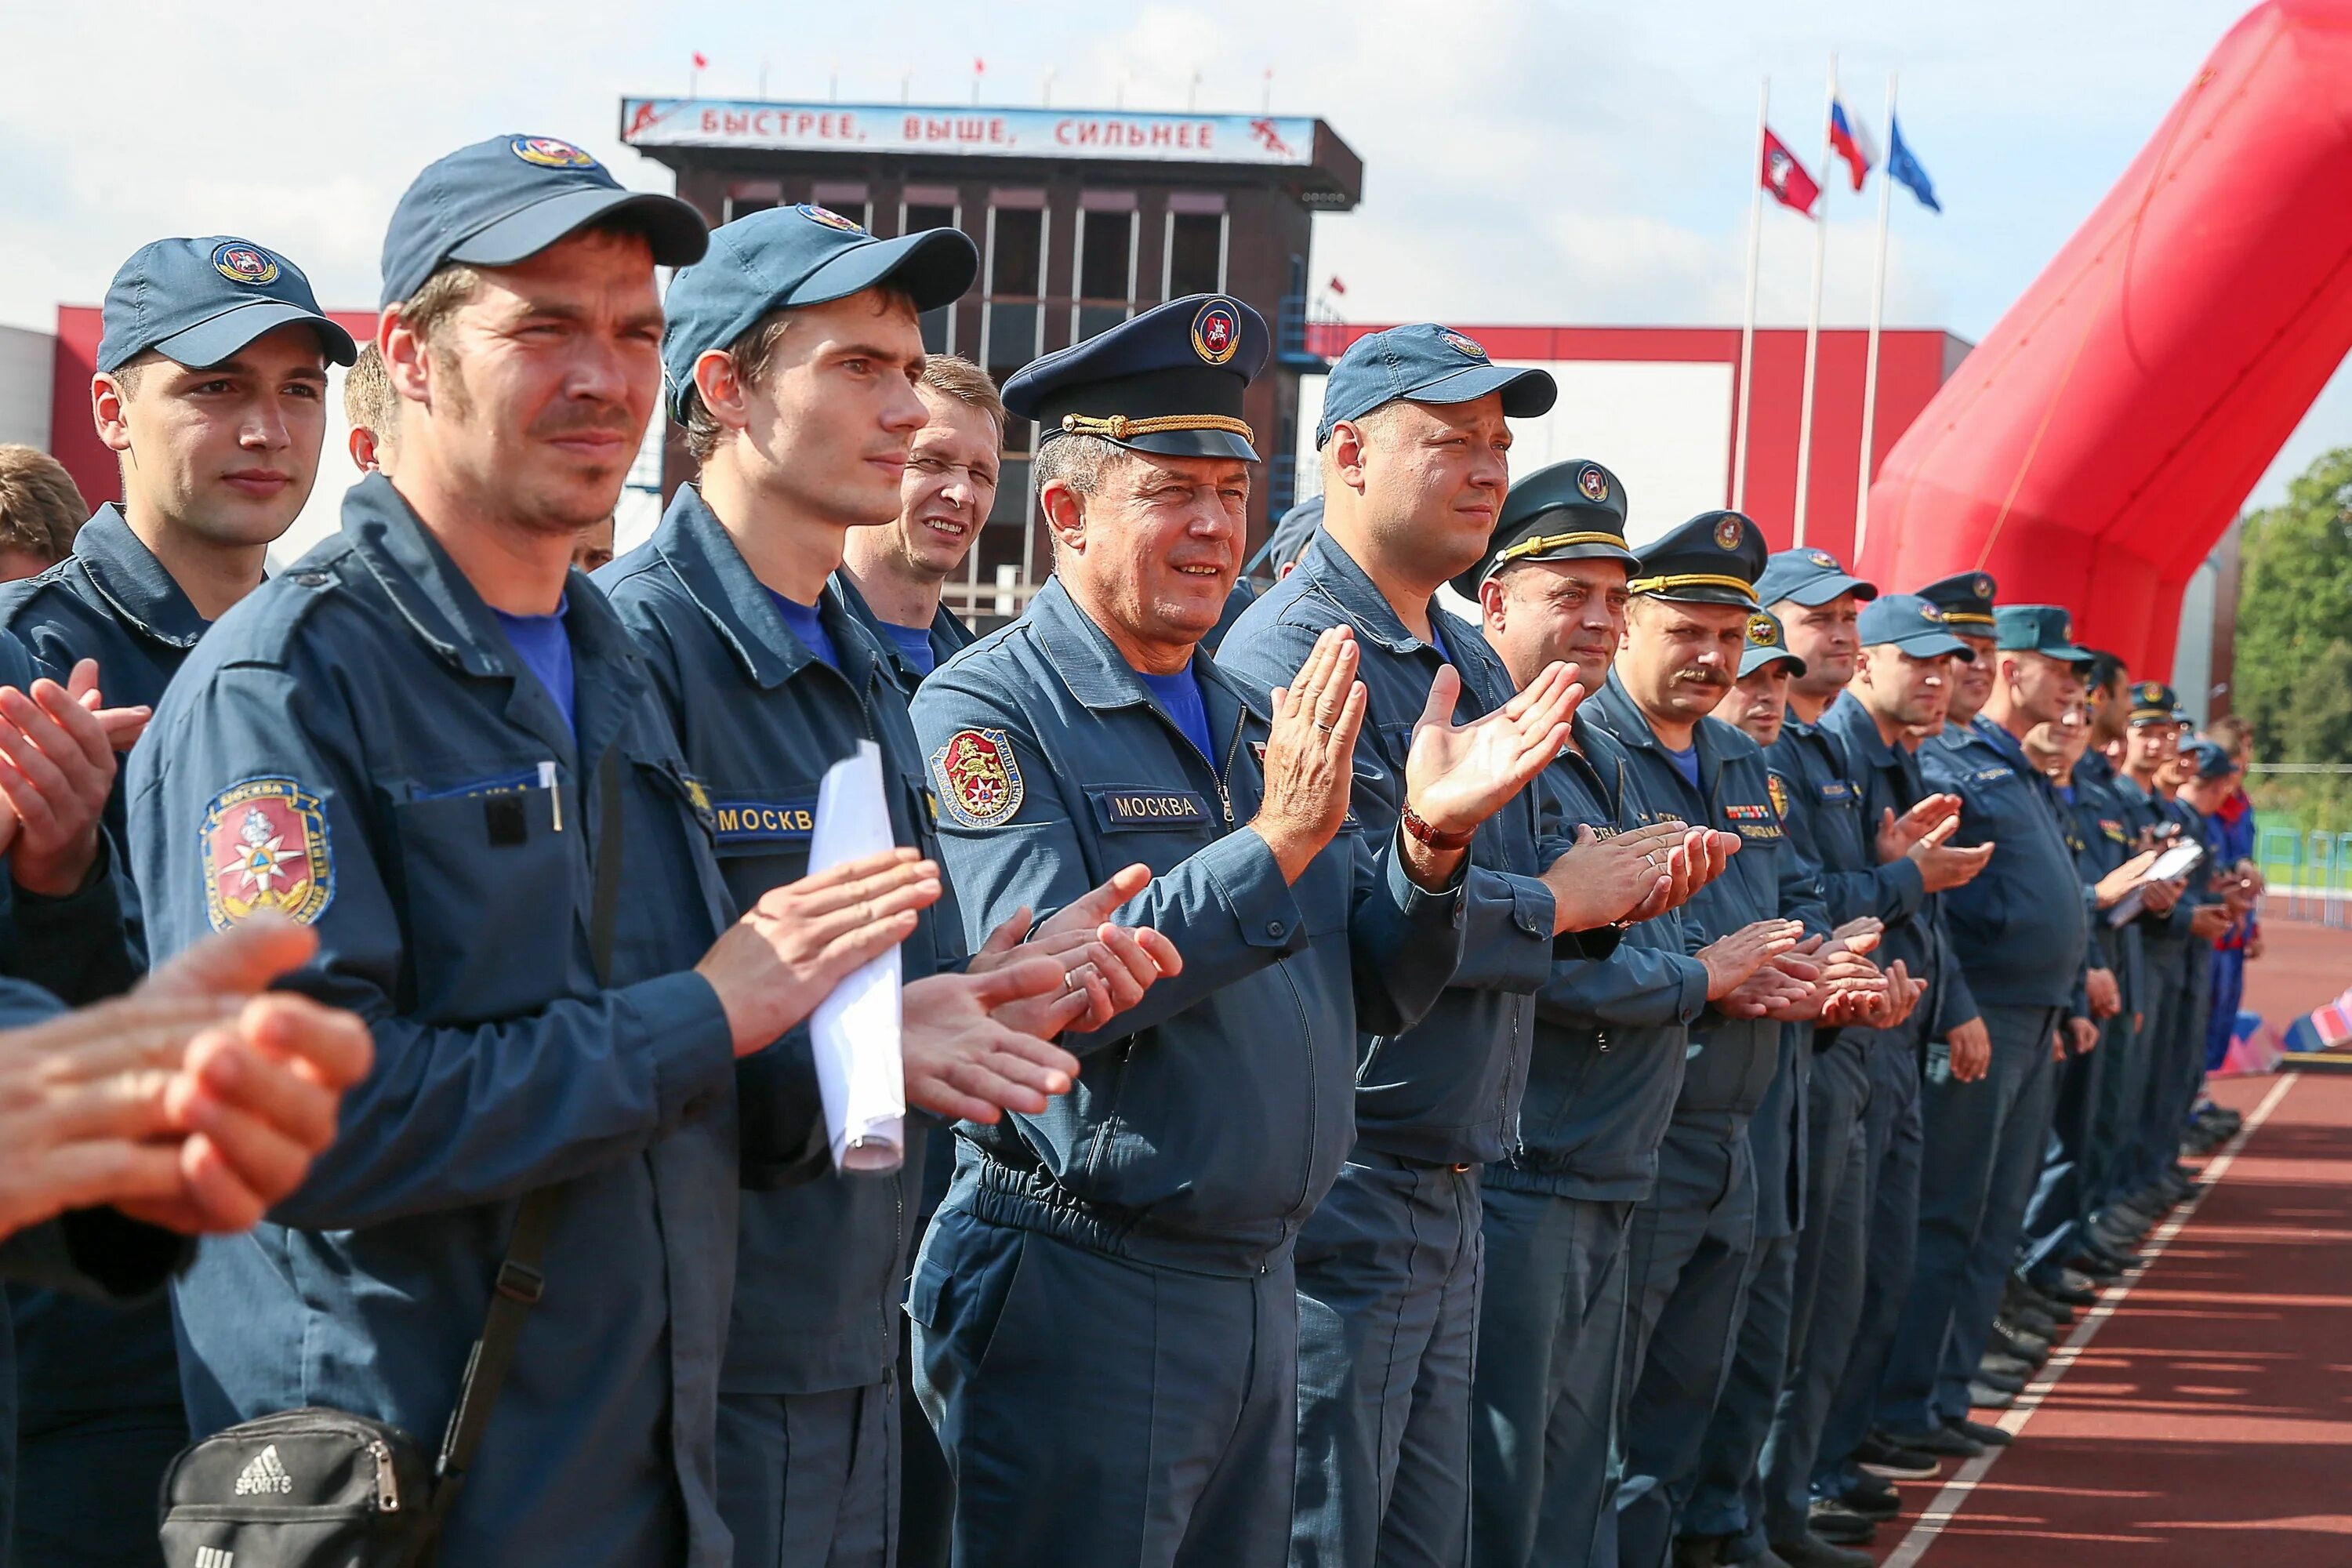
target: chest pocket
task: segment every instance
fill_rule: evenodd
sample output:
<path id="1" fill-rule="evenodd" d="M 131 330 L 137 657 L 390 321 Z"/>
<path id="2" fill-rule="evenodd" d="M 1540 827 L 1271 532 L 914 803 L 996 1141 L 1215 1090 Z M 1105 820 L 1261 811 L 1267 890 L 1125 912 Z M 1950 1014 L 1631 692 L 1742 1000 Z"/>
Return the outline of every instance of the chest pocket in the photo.
<path id="1" fill-rule="evenodd" d="M 410 1002 L 401 1010 L 442 1025 L 515 1016 L 567 992 L 587 966 L 584 929 L 579 915 L 590 898 L 582 800 L 574 781 L 563 778 L 553 790 L 540 784 L 536 764 L 486 767 L 480 776 L 416 788 L 391 811 L 397 842 L 388 870 L 396 875 Z"/>

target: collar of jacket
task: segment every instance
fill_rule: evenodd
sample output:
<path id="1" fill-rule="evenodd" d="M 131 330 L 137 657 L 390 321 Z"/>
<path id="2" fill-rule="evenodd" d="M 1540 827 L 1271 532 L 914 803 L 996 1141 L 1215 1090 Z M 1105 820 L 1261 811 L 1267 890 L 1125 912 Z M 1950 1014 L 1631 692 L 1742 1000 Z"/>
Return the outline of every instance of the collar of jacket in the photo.
<path id="1" fill-rule="evenodd" d="M 1093 710 L 1144 706 L 1162 713 L 1160 704 L 1112 641 L 1070 596 L 1057 575 L 1049 577 L 1034 597 L 1022 623 L 1031 626 L 1057 674 L 1073 697 Z M 1213 659 L 1196 643 L 1189 667 L 1200 684 L 1213 740 L 1225 734 L 1238 720 L 1238 710 L 1249 705 L 1242 689 L 1218 670 Z M 1221 768 L 1224 759 L 1213 759 Z"/>
<path id="2" fill-rule="evenodd" d="M 1995 750 L 2016 769 L 2033 777 L 2046 779 L 2025 754 L 2021 742 L 1999 723 L 1979 713 L 1971 719 L 1969 732 Z"/>
<path id="3" fill-rule="evenodd" d="M 828 580 L 830 595 L 837 595 L 843 607 L 872 641 L 881 658 L 903 678 L 903 685 L 910 693 L 926 677 L 903 656 L 887 626 L 844 569 L 837 569 Z M 959 636 L 963 627 L 941 603 L 929 625 L 928 633 L 937 664 L 941 664 L 972 639 Z"/>
<path id="4" fill-rule="evenodd" d="M 1661 765 L 1680 774 L 1639 704 L 1623 686 L 1613 667 L 1599 696 L 1603 720 L 1621 744 L 1629 750 L 1648 750 L 1656 753 Z M 1693 744 L 1697 753 L 1699 767 L 1698 791 L 1703 799 L 1712 800 L 1722 758 L 1718 743 L 1710 731 L 1710 716 L 1703 716 L 1693 730 Z M 1738 734 L 1736 727 L 1724 726 Z"/>
<path id="5" fill-rule="evenodd" d="M 1294 572 L 1311 588 L 1330 596 L 1357 634 L 1393 653 L 1408 652 L 1433 646 L 1409 632 L 1388 600 L 1360 566 L 1328 531 L 1318 531 Z M 1449 634 L 1446 653 L 1459 658 L 1455 647 L 1468 633 L 1454 617 L 1446 615 L 1433 600 L 1428 610 L 1433 625 Z"/>
<path id="6" fill-rule="evenodd" d="M 789 628 L 767 591 L 741 556 L 739 547 L 692 484 L 680 486 L 651 542 L 691 600 L 706 616 L 751 680 L 765 690 L 782 687 L 817 658 Z M 831 579 L 816 607 L 841 665 L 839 674 L 861 689 L 877 657 L 869 638 L 837 592 L 837 578 Z"/>
<path id="7" fill-rule="evenodd" d="M 1876 769 L 1896 765 L 1895 748 L 1883 739 L 1874 718 L 1851 691 L 1842 691 L 1823 714 L 1820 726 L 1836 735 L 1843 743 L 1849 754 L 1859 758 L 1864 764 Z"/>
<path id="8" fill-rule="evenodd" d="M 345 494 L 341 530 L 351 549 L 423 642 L 443 659 L 473 676 L 519 678 L 522 672 L 507 637 L 480 595 L 388 479 L 373 472 Z M 566 583 L 567 621 L 583 689 L 594 680 L 638 681 L 634 647 L 614 613 L 584 575 L 573 571 Z M 600 667 L 593 677 L 585 671 L 590 665 Z"/>
<path id="9" fill-rule="evenodd" d="M 102 503 L 77 534 L 72 552 L 94 587 L 122 624 L 152 640 L 184 650 L 193 647 L 208 627 L 175 581 L 128 524 L 114 503 Z"/>

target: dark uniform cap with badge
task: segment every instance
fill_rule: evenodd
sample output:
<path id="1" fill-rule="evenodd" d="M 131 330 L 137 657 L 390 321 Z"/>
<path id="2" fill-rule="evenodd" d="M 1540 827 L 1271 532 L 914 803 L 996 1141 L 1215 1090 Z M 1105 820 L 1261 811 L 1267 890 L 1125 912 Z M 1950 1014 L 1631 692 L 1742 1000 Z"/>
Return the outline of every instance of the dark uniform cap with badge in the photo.
<path id="1" fill-rule="evenodd" d="M 1806 671 L 1806 663 L 1788 648 L 1780 619 L 1769 610 L 1758 609 L 1748 616 L 1746 630 L 1746 640 L 1738 671 L 1738 678 L 1743 679 L 1778 660 L 1789 664 L 1791 677 L 1801 677 Z"/>
<path id="2" fill-rule="evenodd" d="M 903 289 L 919 312 L 950 305 L 968 289 L 979 273 L 980 257 L 972 240 L 955 228 L 930 229 L 886 240 L 825 207 L 803 204 L 754 213 L 710 231 L 707 257 L 676 274 L 666 294 L 663 352 L 667 397 L 673 416 L 683 423 L 696 361 L 705 352 L 726 349 L 775 310 L 829 302 L 879 285 Z"/>
<path id="3" fill-rule="evenodd" d="M 1633 568 L 1638 559 L 1624 542 L 1627 503 L 1622 485 L 1610 470 L 1591 460 L 1574 459 L 1537 469 L 1511 485 L 1490 538 L 1488 551 L 1480 562 L 1453 580 L 1454 588 L 1474 600 L 1481 584 L 1505 567 L 1519 562 L 1610 559 Z"/>
<path id="4" fill-rule="evenodd" d="M 118 270 L 105 298 L 95 369 L 110 373 L 151 348 L 185 367 L 207 368 L 226 362 L 263 334 L 291 322 L 313 327 L 328 359 L 347 367 L 357 358 L 354 340 L 320 309 L 305 275 L 289 259 L 239 237 L 215 236 L 199 238 L 170 237 L 142 246 Z"/>
<path id="5" fill-rule="evenodd" d="M 1969 645 L 1948 629 L 1948 615 L 1922 595 L 1887 595 L 1864 606 L 1857 618 L 1857 636 L 1862 647 L 1893 645 L 1906 653 L 1924 659 L 1953 653 L 1972 663 L 1976 655 Z"/>
<path id="6" fill-rule="evenodd" d="M 427 165 L 399 200 L 387 230 L 382 256 L 382 307 L 406 300 L 440 268 L 449 262 L 492 268 L 518 264 L 593 222 L 625 219 L 645 235 L 657 264 L 680 268 L 699 259 L 707 247 L 708 230 L 698 210 L 671 195 L 626 190 L 596 159 L 568 142 L 546 136 L 499 135 L 456 151 Z"/>
<path id="7" fill-rule="evenodd" d="M 1643 547 L 1628 587 L 1631 594 L 1678 602 L 1727 605 L 1749 609 L 1760 608 L 1753 586 L 1765 567 L 1767 553 L 1763 533 L 1751 520 L 1738 511 L 1719 510 L 1701 514 Z"/>
<path id="8" fill-rule="evenodd" d="M 1246 304 L 1223 295 L 1194 294 L 1154 307 L 1089 339 L 1043 357 L 1015 373 L 1002 387 L 1003 401 L 1013 416 L 1040 422 L 1040 444 L 1068 433 L 1096 436 L 1129 449 L 1162 455 L 1259 460 L 1253 430 L 1243 416 L 1244 393 L 1268 358 L 1272 340 L 1261 315 Z"/>
<path id="9" fill-rule="evenodd" d="M 1927 600 L 1942 612 L 1948 627 L 1964 636 L 1990 637 L 1993 633 L 1997 583 L 1990 574 L 1981 572 L 1967 572 L 1934 581 L 1916 590 L 1916 595 Z"/>
<path id="10" fill-rule="evenodd" d="M 1507 417 L 1538 417 L 1554 406 L 1557 384 L 1548 372 L 1531 367 L 1507 367 L 1493 365 L 1483 347 L 1464 334 L 1434 323 L 1419 323 L 1370 333 L 1350 344 L 1329 372 L 1316 437 L 1318 450 L 1327 444 L 1337 423 L 1360 419 L 1388 403 L 1402 400 L 1437 405 L 1459 405 L 1499 391 Z"/>
<path id="11" fill-rule="evenodd" d="M 2046 605 L 2014 605 L 2000 606 L 1995 615 L 1997 647 L 2005 651 L 2032 651 L 2077 666 L 2088 666 L 2097 656 L 2074 643 L 2071 614 L 2062 606 Z"/>
<path id="12" fill-rule="evenodd" d="M 2179 706 L 2177 695 L 2168 685 L 2153 681 L 2136 683 L 2131 689 L 2126 725 L 2135 728 L 2158 724 L 2171 725 L 2179 722 Z"/>
<path id="13" fill-rule="evenodd" d="M 1756 584 L 1756 596 L 1766 606 L 1788 600 L 1806 608 L 1817 607 L 1849 593 L 1866 603 L 1878 597 L 1877 587 L 1847 573 L 1833 555 L 1821 549 L 1802 548 L 1772 552 Z"/>

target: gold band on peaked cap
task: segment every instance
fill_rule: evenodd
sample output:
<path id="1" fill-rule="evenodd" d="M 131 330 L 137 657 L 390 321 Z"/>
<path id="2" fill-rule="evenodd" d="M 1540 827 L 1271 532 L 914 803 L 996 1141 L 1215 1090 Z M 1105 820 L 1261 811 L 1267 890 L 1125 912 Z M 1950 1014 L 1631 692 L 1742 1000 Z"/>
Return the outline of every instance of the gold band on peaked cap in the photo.
<path id="1" fill-rule="evenodd" d="M 1513 561 L 1546 552 L 1551 550 L 1588 544 L 1607 544 L 1624 550 L 1625 542 L 1622 535 L 1604 531 L 1584 531 L 1530 537 L 1515 543 L 1498 553 L 1494 563 L 1496 568 Z"/>
<path id="2" fill-rule="evenodd" d="M 1190 430 L 1217 430 L 1237 436 L 1254 447 L 1256 444 L 1253 427 L 1242 419 L 1218 415 L 1183 415 L 1135 418 L 1120 416 L 1096 417 L 1073 413 L 1063 416 L 1059 428 L 1064 433 L 1095 435 L 1121 442 L 1132 437 Z"/>
<path id="3" fill-rule="evenodd" d="M 1684 574 L 1654 576 L 1629 580 L 1627 589 L 1633 595 L 1657 594 L 1688 587 L 1707 586 L 1732 590 L 1743 595 L 1751 605 L 1757 603 L 1753 584 L 1746 579 L 1732 575 L 1702 574 Z"/>
<path id="4" fill-rule="evenodd" d="M 1998 623 L 1993 616 L 1970 612 L 1945 610 L 1942 614 L 1942 619 L 1948 625 L 1980 625 L 1993 627 Z"/>

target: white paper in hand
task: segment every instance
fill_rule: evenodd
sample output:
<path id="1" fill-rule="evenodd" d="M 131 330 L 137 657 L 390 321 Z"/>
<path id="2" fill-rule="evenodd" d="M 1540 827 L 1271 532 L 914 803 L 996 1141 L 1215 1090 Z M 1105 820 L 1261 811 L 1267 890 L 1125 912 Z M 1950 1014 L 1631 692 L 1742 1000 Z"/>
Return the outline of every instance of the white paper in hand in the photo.
<path id="1" fill-rule="evenodd" d="M 845 977 L 816 1007 L 811 1024 L 814 1056 L 835 1163 L 844 1173 L 895 1172 L 903 1163 L 905 1104 L 901 1046 L 901 973 L 898 949 L 895 946 Z M 893 845 L 878 747 L 862 741 L 855 753 L 831 767 L 822 780 L 812 835 L 809 870 L 813 875 L 846 861 L 887 852 Z"/>

